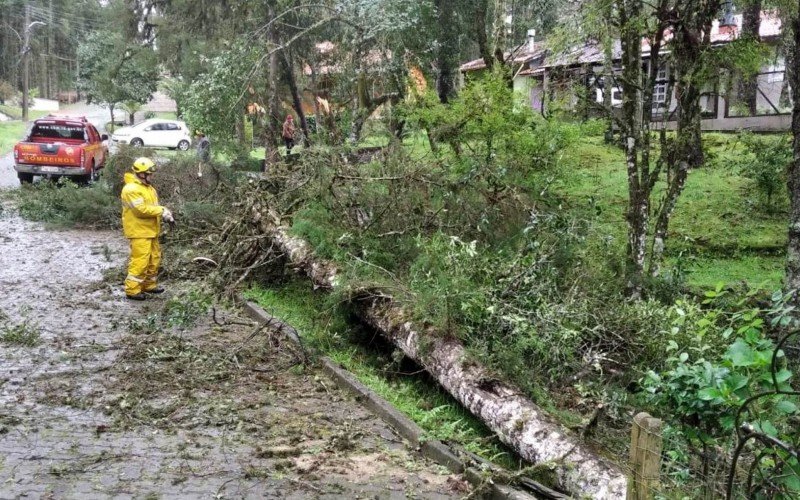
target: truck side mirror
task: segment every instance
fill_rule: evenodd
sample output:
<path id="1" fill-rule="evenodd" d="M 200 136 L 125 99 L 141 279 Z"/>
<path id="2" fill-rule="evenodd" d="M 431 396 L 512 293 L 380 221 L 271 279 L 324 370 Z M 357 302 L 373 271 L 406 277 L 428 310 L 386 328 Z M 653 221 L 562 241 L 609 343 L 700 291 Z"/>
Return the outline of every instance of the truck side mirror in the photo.
<path id="1" fill-rule="evenodd" d="M 102 141 L 107 141 L 109 137 L 107 134 L 103 134 L 100 136 L 101 140 Z"/>

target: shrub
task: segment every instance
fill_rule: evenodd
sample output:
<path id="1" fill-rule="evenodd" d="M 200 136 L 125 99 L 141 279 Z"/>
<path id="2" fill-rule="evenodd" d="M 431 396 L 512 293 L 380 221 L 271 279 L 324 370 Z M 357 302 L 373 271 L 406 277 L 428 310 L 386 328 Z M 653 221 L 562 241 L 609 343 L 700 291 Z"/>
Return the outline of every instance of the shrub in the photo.
<path id="1" fill-rule="evenodd" d="M 792 160 L 792 151 L 789 136 L 785 135 L 778 137 L 768 137 L 757 136 L 749 132 L 742 132 L 740 136 L 740 142 L 744 145 L 746 153 L 738 158 L 734 164 L 740 171 L 742 175 L 752 180 L 754 186 L 762 199 L 763 205 L 770 211 L 775 209 L 774 201 L 779 196 L 784 193 L 787 180 L 786 175 L 787 169 Z"/>
<path id="2" fill-rule="evenodd" d="M 4 80 L 0 80 L 0 103 L 5 104 L 5 101 L 13 98 L 16 94 L 14 87 L 8 82 Z"/>
<path id="3" fill-rule="evenodd" d="M 110 228 L 119 227 L 121 207 L 116 193 L 112 192 L 110 184 L 101 181 L 88 187 L 81 187 L 63 178 L 58 183 L 42 182 L 24 186 L 19 195 L 19 209 L 22 216 L 32 220 L 45 222 L 61 227 L 77 227 Z"/>
<path id="4" fill-rule="evenodd" d="M 41 182 L 25 186 L 19 193 L 19 207 L 21 215 L 30 219 L 67 227 L 117 228 L 121 226 L 121 206 L 118 198 L 124 184 L 124 174 L 129 171 L 135 159 L 141 156 L 155 157 L 152 150 L 124 146 L 107 160 L 99 181 L 87 187 L 78 186 L 64 178 L 57 183 Z M 213 197 L 221 187 L 235 182 L 231 170 L 212 163 L 202 176 L 198 178 L 197 163 L 193 154 L 179 154 L 158 166 L 154 182 L 162 204 L 169 207 L 177 217 L 191 219 L 193 229 L 204 229 L 220 225 L 225 212 L 219 209 L 219 197 Z"/>

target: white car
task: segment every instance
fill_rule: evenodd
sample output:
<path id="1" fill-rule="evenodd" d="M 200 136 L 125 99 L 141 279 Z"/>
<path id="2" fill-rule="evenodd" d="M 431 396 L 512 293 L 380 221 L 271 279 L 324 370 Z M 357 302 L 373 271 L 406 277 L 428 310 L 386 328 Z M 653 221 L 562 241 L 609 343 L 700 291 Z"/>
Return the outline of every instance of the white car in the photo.
<path id="1" fill-rule="evenodd" d="M 189 149 L 191 142 L 190 132 L 184 121 L 160 119 L 148 119 L 138 124 L 117 129 L 112 136 L 112 140 L 115 145 L 122 144 L 129 144 L 133 146 L 158 147 L 163 147 L 185 151 Z"/>

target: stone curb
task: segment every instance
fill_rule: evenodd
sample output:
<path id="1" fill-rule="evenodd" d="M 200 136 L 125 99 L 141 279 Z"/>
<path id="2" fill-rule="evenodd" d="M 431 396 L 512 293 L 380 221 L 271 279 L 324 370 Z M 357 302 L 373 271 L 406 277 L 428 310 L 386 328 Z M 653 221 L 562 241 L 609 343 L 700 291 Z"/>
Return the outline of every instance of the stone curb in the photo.
<path id="1" fill-rule="evenodd" d="M 419 449 L 424 456 L 445 467 L 453 473 L 462 474 L 474 486 L 484 485 L 485 478 L 479 469 L 469 466 L 441 441 L 425 439 L 423 429 L 383 398 L 360 382 L 354 375 L 327 357 L 323 356 L 319 358 L 323 370 L 338 386 L 354 395 L 356 400 L 390 425 L 405 439 Z M 494 500 L 526 500 L 538 498 L 566 498 L 554 492 L 557 496 L 551 497 L 547 495 L 536 497 L 526 492 L 507 485 L 492 483 L 490 498 Z M 245 300 L 244 309 L 251 318 L 261 323 L 265 323 L 276 319 L 255 303 Z M 301 347 L 297 334 L 293 328 L 287 338 Z M 541 490 L 546 492 L 548 488 L 541 486 Z"/>

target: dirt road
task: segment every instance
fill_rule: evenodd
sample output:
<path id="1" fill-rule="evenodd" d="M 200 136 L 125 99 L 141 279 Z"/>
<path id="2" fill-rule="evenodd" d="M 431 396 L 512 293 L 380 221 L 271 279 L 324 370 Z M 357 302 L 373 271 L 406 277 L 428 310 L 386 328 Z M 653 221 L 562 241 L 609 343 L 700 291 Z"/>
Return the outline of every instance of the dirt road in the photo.
<path id="1" fill-rule="evenodd" d="M 0 489 L 0 499 L 33 498 L 447 498 L 464 496 L 463 483 L 439 467 L 422 459 L 381 422 L 336 388 L 314 368 L 297 365 L 295 355 L 267 330 L 252 336 L 253 328 L 234 314 L 219 311 L 214 322 L 204 308 L 208 301 L 203 291 L 174 284 L 169 296 L 138 303 L 126 302 L 118 284 L 126 256 L 125 241 L 116 233 L 50 230 L 22 220 L 6 204 L 0 214 Z M 112 269 L 115 278 L 103 280 L 103 272 Z"/>

